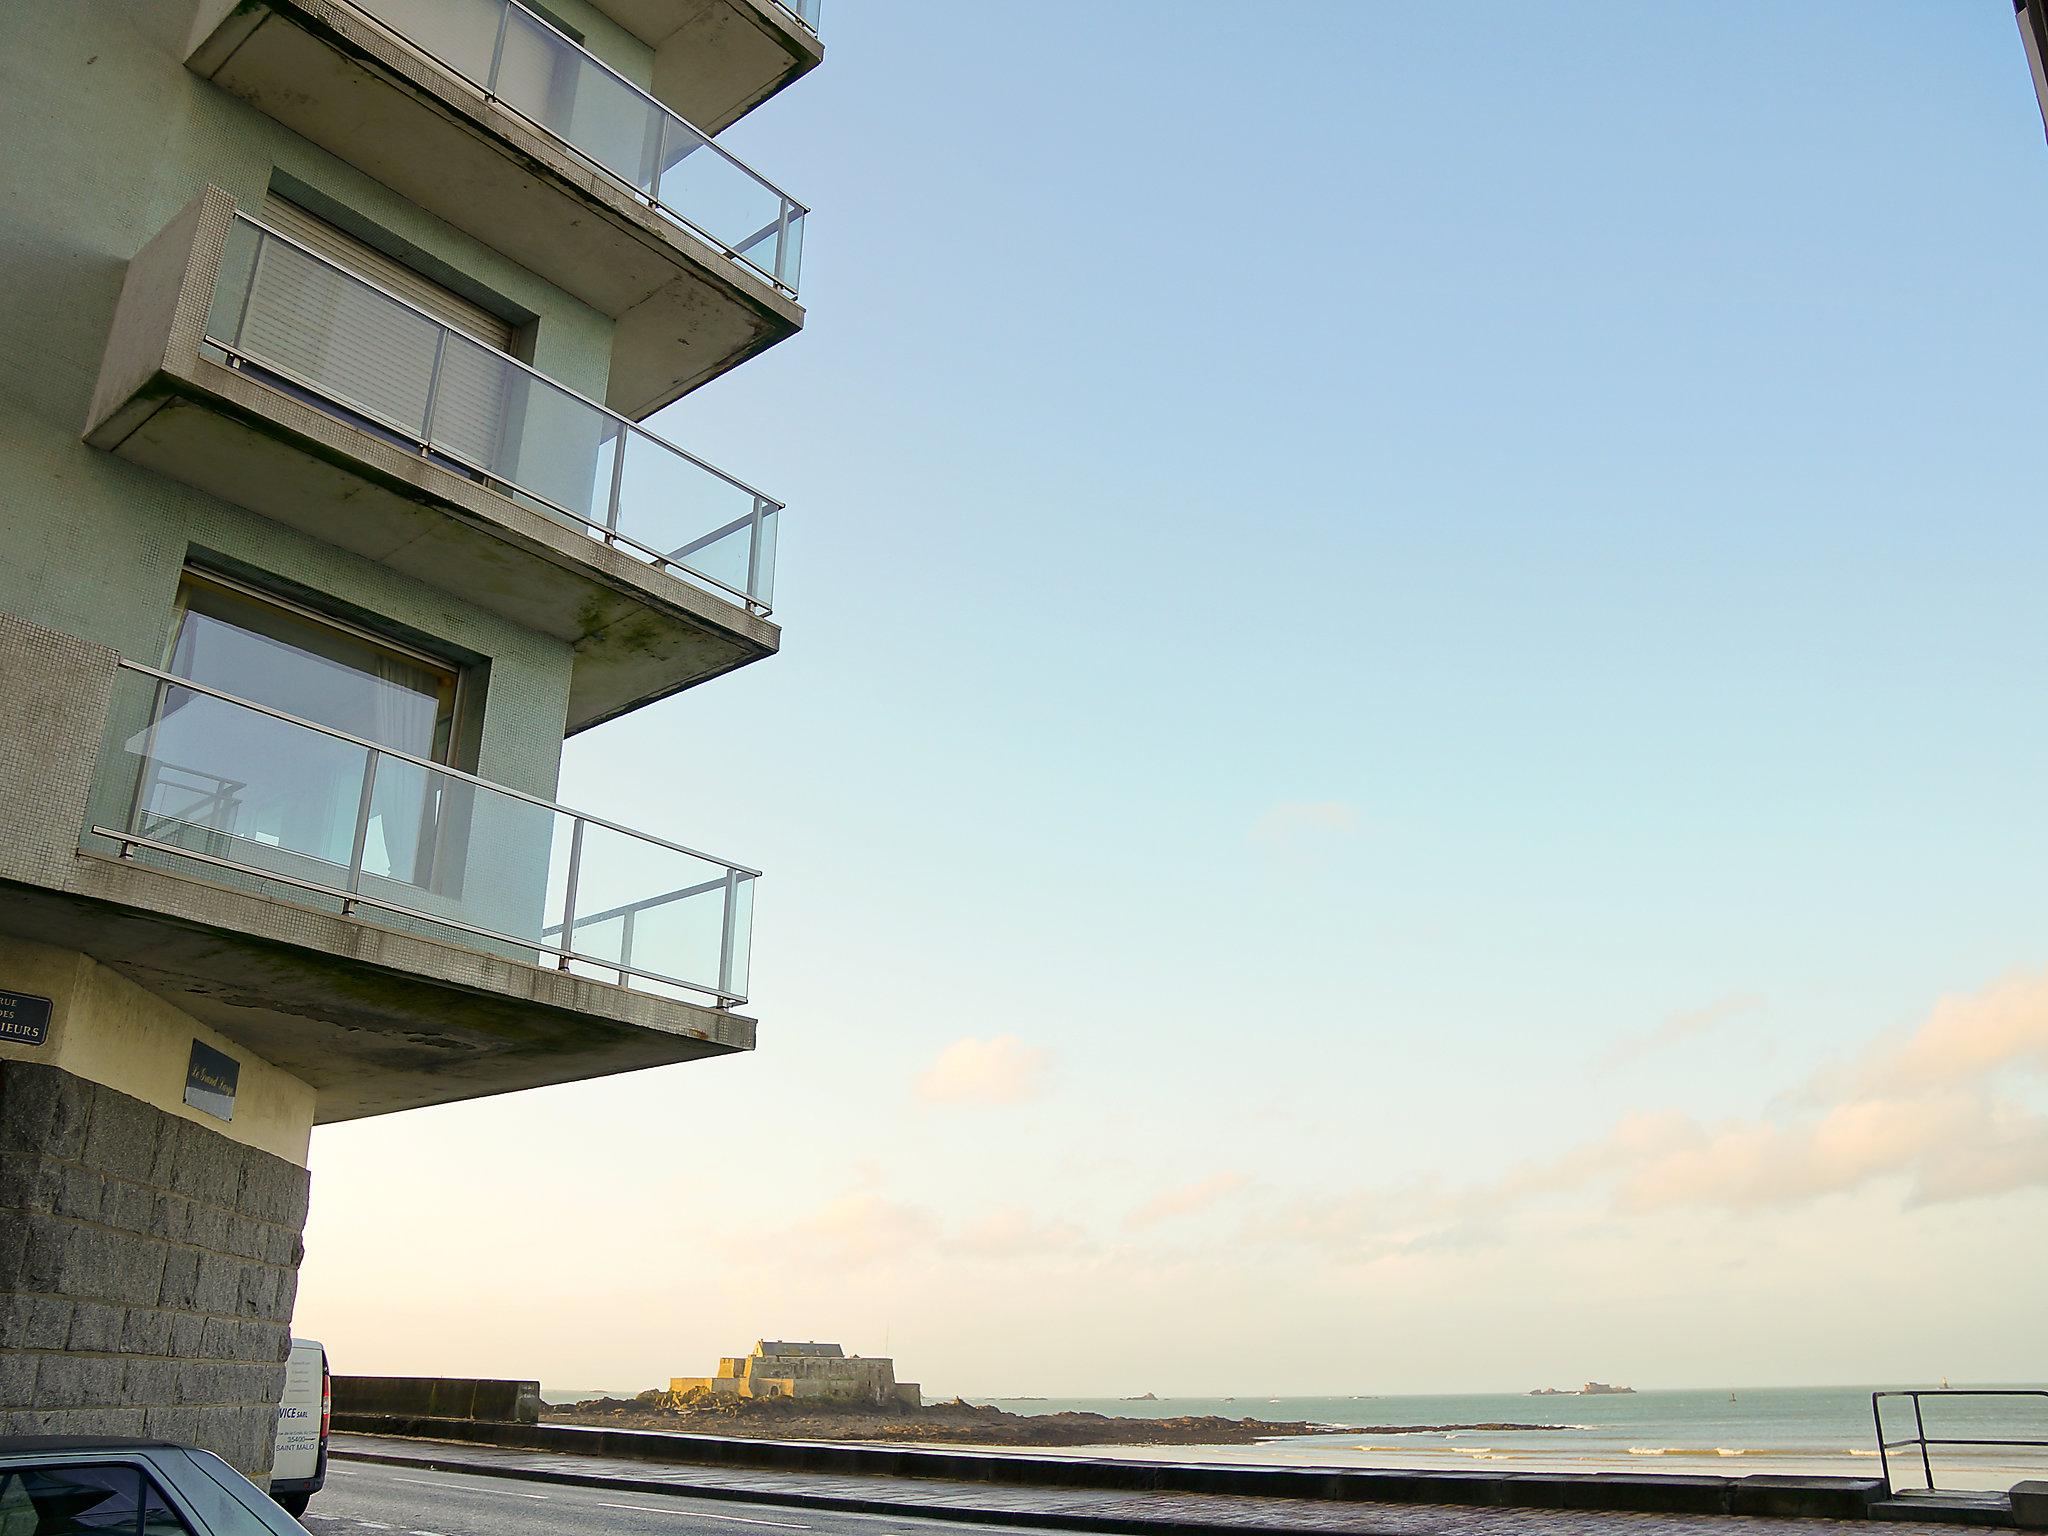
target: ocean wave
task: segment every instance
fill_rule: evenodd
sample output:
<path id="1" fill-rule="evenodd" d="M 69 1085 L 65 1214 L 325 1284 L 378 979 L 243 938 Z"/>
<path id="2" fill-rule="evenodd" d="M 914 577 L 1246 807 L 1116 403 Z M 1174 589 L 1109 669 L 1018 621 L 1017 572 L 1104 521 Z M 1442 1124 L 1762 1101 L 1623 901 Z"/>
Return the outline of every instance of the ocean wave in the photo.
<path id="1" fill-rule="evenodd" d="M 1644 1456 L 1781 1458 L 1814 1459 L 1827 1457 L 1841 1453 L 1820 1447 L 1686 1447 L 1682 1446 L 1650 1447 L 1636 1446 L 1628 1448 L 1628 1454 Z M 1876 1455 L 1876 1451 L 1859 1452 L 1851 1450 L 1848 1454 Z"/>

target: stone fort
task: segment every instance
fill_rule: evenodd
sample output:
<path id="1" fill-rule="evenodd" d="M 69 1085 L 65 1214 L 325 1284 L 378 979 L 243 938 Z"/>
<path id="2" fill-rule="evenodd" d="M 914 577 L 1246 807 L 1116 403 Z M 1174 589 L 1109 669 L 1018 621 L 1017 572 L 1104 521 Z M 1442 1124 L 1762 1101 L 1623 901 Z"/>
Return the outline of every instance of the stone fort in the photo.
<path id="1" fill-rule="evenodd" d="M 883 1406 L 922 1406 L 919 1384 L 897 1382 L 891 1358 L 847 1356 L 838 1344 L 760 1340 L 747 1357 L 722 1357 L 716 1375 L 708 1378 L 672 1378 L 669 1389 L 677 1395 L 700 1389 L 723 1395 L 761 1398 L 776 1397 L 826 1399 Z"/>

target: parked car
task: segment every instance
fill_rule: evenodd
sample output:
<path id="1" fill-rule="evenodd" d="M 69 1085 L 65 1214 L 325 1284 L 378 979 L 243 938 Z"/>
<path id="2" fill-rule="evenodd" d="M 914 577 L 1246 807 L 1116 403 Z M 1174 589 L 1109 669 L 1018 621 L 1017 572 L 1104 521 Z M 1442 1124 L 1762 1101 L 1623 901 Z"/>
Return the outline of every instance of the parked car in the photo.
<path id="1" fill-rule="evenodd" d="M 270 1488 L 271 1497 L 292 1515 L 304 1515 L 312 1495 L 325 1486 L 331 1419 L 332 1389 L 327 1357 L 321 1342 L 296 1338 L 292 1340 L 284 1389 L 278 1412 Z M 8 1536 L 2 1526 L 0 1536 Z"/>
<path id="2" fill-rule="evenodd" d="M 128 1532 L 146 1536 L 306 1536 L 305 1529 L 255 1485 L 211 1452 L 163 1442 L 94 1437 L 0 1437 L 0 1536 L 40 1536 L 44 1533 Z"/>

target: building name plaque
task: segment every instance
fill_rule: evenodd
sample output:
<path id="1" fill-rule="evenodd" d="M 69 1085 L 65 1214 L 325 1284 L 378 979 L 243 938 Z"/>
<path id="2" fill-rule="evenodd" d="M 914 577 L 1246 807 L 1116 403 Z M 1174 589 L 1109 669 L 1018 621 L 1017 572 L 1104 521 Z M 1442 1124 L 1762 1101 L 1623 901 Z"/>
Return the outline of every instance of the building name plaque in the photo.
<path id="1" fill-rule="evenodd" d="M 0 1042 L 40 1046 L 46 1042 L 52 1009 L 52 1000 L 40 996 L 0 992 Z"/>
<path id="2" fill-rule="evenodd" d="M 232 1119 L 239 1074 L 239 1063 L 233 1058 L 195 1039 L 192 1043 L 184 1101 L 187 1105 L 225 1121 Z"/>

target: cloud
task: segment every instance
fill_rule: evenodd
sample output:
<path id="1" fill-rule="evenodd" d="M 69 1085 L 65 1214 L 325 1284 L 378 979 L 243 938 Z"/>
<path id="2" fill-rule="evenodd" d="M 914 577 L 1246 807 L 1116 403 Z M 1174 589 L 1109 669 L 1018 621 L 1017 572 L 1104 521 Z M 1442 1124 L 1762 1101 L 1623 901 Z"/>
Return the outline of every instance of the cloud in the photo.
<path id="1" fill-rule="evenodd" d="M 1051 1058 L 1047 1051 L 1027 1045 L 1013 1035 L 1003 1034 L 988 1039 L 964 1038 L 947 1046 L 913 1084 L 915 1097 L 930 1104 L 991 1105 L 1015 1104 L 1042 1095 L 1050 1084 Z"/>
<path id="2" fill-rule="evenodd" d="M 1353 837 L 1359 829 L 1360 819 L 1356 808 L 1348 803 L 1333 801 L 1311 802 L 1285 801 L 1269 807 L 1252 824 L 1249 834 L 1252 844 L 1270 851 L 1299 853 L 1326 847 L 1333 841 Z"/>
<path id="3" fill-rule="evenodd" d="M 1800 1115 L 1697 1126 L 1689 1121 L 1668 1122 L 1664 1145 L 1622 1164 L 1621 1203 L 1632 1210 L 1691 1205 L 1741 1210 L 1802 1202 L 1849 1192 L 1881 1178 L 1903 1179 L 1910 1205 L 1932 1204 L 2048 1184 L 2048 1116 L 2011 1096 L 2006 1079 L 2048 1072 L 2048 975 L 2007 978 L 1975 994 L 1945 996 L 1902 1042 L 1878 1041 L 1845 1070 L 1822 1075 L 1804 1097 L 1817 1106 Z"/>
<path id="4" fill-rule="evenodd" d="M 1169 1220 L 1199 1213 L 1214 1206 L 1246 1188 L 1250 1182 L 1242 1173 L 1224 1172 L 1161 1193 L 1133 1208 L 1125 1217 L 1124 1224 L 1128 1230 L 1139 1231 Z"/>
<path id="5" fill-rule="evenodd" d="M 1249 1240 L 1304 1246 L 1342 1262 L 1361 1263 L 1503 1231 L 1501 1224 L 1563 1201 L 1591 1220 L 1702 1208 L 1738 1213 L 1790 1208 L 1892 1184 L 1904 1207 L 1926 1206 L 2048 1186 L 2048 1117 L 2018 1092 L 2027 1077 L 2048 1077 L 2048 976 L 2009 978 L 1977 993 L 1943 998 L 1919 1027 L 1900 1038 L 1878 1040 L 1843 1068 L 1821 1075 L 1775 1113 L 1707 1122 L 1677 1111 L 1626 1114 L 1605 1133 L 1555 1155 L 1516 1164 L 1493 1180 L 1451 1188 L 1429 1180 L 1401 1189 L 1364 1190 L 1332 1200 L 1299 1200 L 1253 1217 L 1244 1231 Z M 1705 1031 L 1750 1000 L 1734 1000 L 1668 1021 L 1655 1035 L 1681 1039 Z"/>
<path id="6" fill-rule="evenodd" d="M 762 1245 L 758 1228 L 728 1231 L 727 1238 L 756 1252 L 799 1253 L 819 1259 L 835 1271 L 926 1271 L 947 1261 L 984 1261 L 1006 1265 L 1030 1261 L 1086 1259 L 1096 1247 L 1082 1227 L 1059 1216 L 1043 1216 L 1013 1204 L 996 1205 L 953 1220 L 926 1206 L 892 1198 L 877 1184 L 865 1183 L 787 1221 Z"/>
<path id="7" fill-rule="evenodd" d="M 1926 1023 L 1899 1045 L 1870 1052 L 1860 1080 L 1866 1088 L 1910 1092 L 1975 1081 L 2011 1065 L 2048 1073 L 2048 976 L 2013 976 L 1977 994 L 1944 997 L 1936 1005 Z"/>
<path id="8" fill-rule="evenodd" d="M 943 1223 L 928 1209 L 890 1200 L 875 1190 L 861 1190 L 837 1197 L 792 1223 L 787 1230 L 788 1246 L 792 1251 L 821 1256 L 842 1267 L 853 1268 L 926 1257 L 940 1239 Z"/>
<path id="9" fill-rule="evenodd" d="M 1053 1218 L 1041 1218 L 1017 1205 L 997 1206 L 962 1224 L 950 1237 L 950 1248 L 964 1256 L 993 1259 L 1030 1259 L 1085 1250 L 1090 1244 L 1083 1230 L 1072 1222 Z"/>
<path id="10" fill-rule="evenodd" d="M 1615 1043 L 1596 1061 L 1595 1070 L 1604 1073 L 1621 1069 L 1710 1032 L 1734 1018 L 1762 1006 L 1764 999 L 1756 994 L 1739 994 L 1722 998 L 1699 1009 L 1673 1013 L 1653 1030 L 1623 1038 Z"/>

